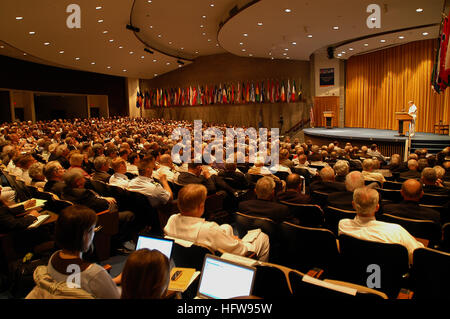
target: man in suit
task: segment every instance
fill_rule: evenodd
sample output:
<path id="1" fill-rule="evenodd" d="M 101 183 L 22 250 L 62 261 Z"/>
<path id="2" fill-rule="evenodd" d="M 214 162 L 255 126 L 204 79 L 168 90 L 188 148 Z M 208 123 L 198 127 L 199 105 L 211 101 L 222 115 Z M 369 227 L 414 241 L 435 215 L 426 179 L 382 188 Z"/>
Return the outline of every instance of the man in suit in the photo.
<path id="1" fill-rule="evenodd" d="M 221 171 L 220 171 L 218 175 L 224 179 L 226 183 L 227 183 L 234 189 L 241 189 L 239 190 L 248 189 L 249 185 L 248 181 L 243 173 L 237 170 L 237 164 L 235 163 L 225 163 L 225 169 Z M 231 180 L 228 183 L 227 179 Z"/>
<path id="2" fill-rule="evenodd" d="M 413 159 L 411 159 L 407 161 L 408 171 L 400 173 L 400 177 L 404 179 L 420 179 L 421 177 L 421 175 L 418 169 L 419 166 L 417 160 Z"/>
<path id="3" fill-rule="evenodd" d="M 204 185 L 207 189 L 208 195 L 216 192 L 216 186 L 213 179 L 211 175 L 207 169 L 203 169 L 203 165 L 200 163 L 188 163 L 188 172 L 180 172 L 177 182 L 182 185 L 193 184 L 200 184 Z"/>
<path id="4" fill-rule="evenodd" d="M 283 201 L 296 204 L 307 204 L 311 202 L 311 200 L 309 196 L 302 193 L 303 182 L 303 178 L 296 174 L 290 174 L 286 179 L 286 191 L 278 192 L 277 197 L 278 201 Z"/>
<path id="5" fill-rule="evenodd" d="M 450 196 L 450 189 L 443 187 L 437 185 L 437 176 L 436 171 L 432 168 L 428 167 L 423 169 L 421 176 L 421 180 L 423 184 L 423 189 L 424 193 L 428 194 L 443 195 Z"/>
<path id="6" fill-rule="evenodd" d="M 365 182 L 361 172 L 357 171 L 353 171 L 346 175 L 345 184 L 346 190 L 341 192 L 336 192 L 329 194 L 327 202 L 328 206 L 336 207 L 337 208 L 347 210 L 354 210 L 352 202 L 353 200 L 353 193 L 355 189 L 359 188 L 364 187 Z"/>
<path id="7" fill-rule="evenodd" d="M 291 221 L 293 220 L 288 207 L 279 203 L 273 201 L 274 197 L 275 183 L 271 177 L 265 176 L 258 180 L 255 187 L 255 192 L 257 196 L 257 199 L 245 201 L 239 203 L 239 211 L 243 213 L 247 213 L 252 216 L 268 218 L 278 223 L 285 221 Z"/>
<path id="8" fill-rule="evenodd" d="M 315 181 L 310 184 L 310 192 L 319 191 L 319 192 L 330 193 L 341 191 L 345 191 L 345 183 L 335 182 L 335 173 L 332 167 L 327 166 L 321 169 L 319 173 L 320 180 Z"/>
<path id="9" fill-rule="evenodd" d="M 44 191 L 53 193 L 59 197 L 61 197 L 62 192 L 65 186 L 66 186 L 63 180 L 63 176 L 65 172 L 65 170 L 58 161 L 51 161 L 44 166 L 43 172 L 45 177 L 46 177 L 47 181 L 44 187 Z"/>
<path id="10" fill-rule="evenodd" d="M 395 204 L 389 204 L 384 206 L 383 213 L 386 213 L 397 216 L 415 219 L 431 220 L 439 224 L 440 222 L 440 213 L 432 209 L 420 206 L 419 207 L 419 202 L 423 195 L 423 190 L 422 186 L 420 182 L 414 179 L 409 179 L 402 184 L 401 195 L 402 193 L 403 200 L 401 203 Z"/>

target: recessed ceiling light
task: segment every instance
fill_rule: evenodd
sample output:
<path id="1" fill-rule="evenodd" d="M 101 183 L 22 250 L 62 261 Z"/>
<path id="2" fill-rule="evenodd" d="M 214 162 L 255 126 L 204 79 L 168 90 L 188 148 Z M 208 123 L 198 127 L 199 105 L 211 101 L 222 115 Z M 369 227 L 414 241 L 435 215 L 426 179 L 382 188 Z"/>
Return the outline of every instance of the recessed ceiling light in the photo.
<path id="1" fill-rule="evenodd" d="M 160 34 L 157 36 L 160 38 L 163 36 Z"/>
<path id="2" fill-rule="evenodd" d="M 369 45 L 366 43 L 363 45 L 367 47 Z"/>
<path id="3" fill-rule="evenodd" d="M 200 25 L 200 28 L 203 28 L 204 26 L 205 25 Z"/>
<path id="4" fill-rule="evenodd" d="M 26 54 L 28 53 L 23 53 L 24 56 L 28 55 Z"/>
<path id="5" fill-rule="evenodd" d="M 111 69 L 111 66 L 107 66 L 107 69 Z"/>
<path id="6" fill-rule="evenodd" d="M 153 59 L 153 62 L 157 62 L 157 60 L 155 59 Z"/>
<path id="7" fill-rule="evenodd" d="M 102 32 L 104 33 L 102 34 L 107 34 L 109 32 L 106 30 Z"/>
<path id="8" fill-rule="evenodd" d="M 419 12 L 423 12 L 423 8 L 418 8 L 417 7 L 416 12 L 421 13 Z"/>
<path id="9" fill-rule="evenodd" d="M 286 13 L 290 13 L 292 10 L 288 8 L 284 10 Z"/>
<path id="10" fill-rule="evenodd" d="M 343 51 L 340 53 L 344 54 L 347 52 Z"/>
<path id="11" fill-rule="evenodd" d="M 98 20 L 98 23 L 103 23 L 103 21 L 105 20 L 102 19 Z"/>
<path id="12" fill-rule="evenodd" d="M 387 41 L 383 39 L 380 40 L 381 43 L 385 43 Z"/>
<path id="13" fill-rule="evenodd" d="M 114 39 L 110 39 L 109 42 L 114 42 Z"/>
<path id="14" fill-rule="evenodd" d="M 339 30 L 339 27 L 337 26 L 333 26 L 333 30 Z"/>
<path id="15" fill-rule="evenodd" d="M 15 18 L 17 19 L 15 20 L 23 20 L 23 17 L 19 16 Z"/>
<path id="16" fill-rule="evenodd" d="M 155 77 L 159 75 L 158 74 L 154 74 Z"/>
<path id="17" fill-rule="evenodd" d="M 267 54 L 272 55 L 272 53 L 270 52 Z"/>
<path id="18" fill-rule="evenodd" d="M 184 47 L 179 48 L 182 50 L 184 50 Z"/>
<path id="19" fill-rule="evenodd" d="M 208 42 L 211 42 L 211 39 L 208 39 Z"/>
<path id="20" fill-rule="evenodd" d="M 404 39 L 406 37 L 402 36 L 397 37 L 400 39 Z"/>
<path id="21" fill-rule="evenodd" d="M 427 32 L 423 32 L 422 35 L 426 36 L 430 33 Z"/>
<path id="22" fill-rule="evenodd" d="M 36 33 L 34 31 L 30 31 L 29 33 L 30 35 L 34 35 Z"/>
<path id="23" fill-rule="evenodd" d="M 95 62 L 91 62 L 91 65 L 95 65 L 96 63 Z"/>
<path id="24" fill-rule="evenodd" d="M 246 37 L 249 35 L 246 33 L 244 33 L 243 36 Z"/>
<path id="25" fill-rule="evenodd" d="M 152 3 L 152 0 L 149 0 L 146 2 L 151 3 Z"/>
<path id="26" fill-rule="evenodd" d="M 243 42 L 238 43 L 242 46 L 243 44 Z"/>
<path id="27" fill-rule="evenodd" d="M 124 47 L 122 46 L 117 47 L 120 49 L 121 49 Z"/>
<path id="28" fill-rule="evenodd" d="M 312 35 L 310 34 L 306 36 L 309 38 L 312 38 Z"/>
<path id="29" fill-rule="evenodd" d="M 290 59 L 291 58 L 287 56 L 286 59 Z"/>
<path id="30" fill-rule="evenodd" d="M 102 9 L 102 6 L 98 6 L 97 5 L 96 10 L 98 10 Z"/>
<path id="31" fill-rule="evenodd" d="M 216 44 L 216 47 L 219 47 L 219 44 Z"/>
<path id="32" fill-rule="evenodd" d="M 197 54 L 200 52 L 198 50 L 194 52 Z"/>
<path id="33" fill-rule="evenodd" d="M 2 45 L 0 47 L 2 49 L 5 47 Z"/>
<path id="34" fill-rule="evenodd" d="M 210 7 L 214 7 L 214 4 L 210 4 Z"/>
<path id="35" fill-rule="evenodd" d="M 288 55 L 286 54 L 288 53 L 283 53 L 284 56 Z"/>
<path id="36" fill-rule="evenodd" d="M 145 57 L 146 56 L 141 56 L 141 59 L 144 59 Z"/>
<path id="37" fill-rule="evenodd" d="M 296 45 L 297 43 L 296 42 L 292 42 L 292 45 Z"/>
<path id="38" fill-rule="evenodd" d="M 130 55 L 135 53 L 132 51 L 129 52 Z"/>
<path id="39" fill-rule="evenodd" d="M 76 57 L 75 60 L 77 60 L 77 61 L 81 59 L 78 57 Z"/>
<path id="40" fill-rule="evenodd" d="M 127 72 L 127 70 L 125 69 L 123 69 L 123 72 Z"/>
<path id="41" fill-rule="evenodd" d="M 62 50 L 58 52 L 61 54 L 63 54 L 65 52 Z"/>
<path id="42" fill-rule="evenodd" d="M 167 62 L 166 65 L 170 65 L 170 62 Z"/>
<path id="43" fill-rule="evenodd" d="M 349 51 L 353 51 L 354 49 L 353 48 L 349 48 Z"/>
<path id="44" fill-rule="evenodd" d="M 274 58 L 275 57 L 271 57 L 272 61 Z"/>
<path id="45" fill-rule="evenodd" d="M 169 43 L 170 46 L 172 43 L 171 41 L 167 43 Z"/>
<path id="46" fill-rule="evenodd" d="M 45 42 L 45 43 L 43 44 L 47 46 L 51 44 L 49 42 Z"/>
<path id="47" fill-rule="evenodd" d="M 286 48 L 283 50 L 287 51 L 290 49 Z"/>
<path id="48" fill-rule="evenodd" d="M 201 34 L 204 36 L 207 34 L 204 32 Z"/>
<path id="49" fill-rule="evenodd" d="M 253 56 L 250 52 L 249 56 Z"/>
<path id="50" fill-rule="evenodd" d="M 343 55 L 339 53 L 339 54 L 336 55 L 339 57 L 341 57 Z"/>
<path id="51" fill-rule="evenodd" d="M 206 17 L 206 15 L 204 15 L 201 17 L 205 19 Z"/>
<path id="52" fill-rule="evenodd" d="M 244 52 L 247 50 L 245 49 L 240 50 L 243 52 Z"/>
<path id="53" fill-rule="evenodd" d="M 262 22 L 258 22 L 257 24 L 258 26 L 262 26 L 264 24 Z"/>
<path id="54" fill-rule="evenodd" d="M 148 27 L 151 29 L 154 27 L 151 25 Z"/>

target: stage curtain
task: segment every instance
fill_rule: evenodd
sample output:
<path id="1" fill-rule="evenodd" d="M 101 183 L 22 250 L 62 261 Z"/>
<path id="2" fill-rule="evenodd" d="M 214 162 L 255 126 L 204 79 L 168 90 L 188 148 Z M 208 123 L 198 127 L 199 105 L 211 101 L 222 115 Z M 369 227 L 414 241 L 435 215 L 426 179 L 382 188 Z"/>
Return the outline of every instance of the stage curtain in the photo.
<path id="1" fill-rule="evenodd" d="M 395 112 L 409 109 L 408 101 L 413 99 L 418 109 L 416 128 L 416 132 L 434 132 L 434 124 L 441 120 L 448 124 L 450 120 L 449 108 L 450 104 L 450 89 L 440 94 L 435 93 L 431 87 L 431 77 L 437 46 L 437 39 L 418 41 L 395 47 L 349 58 L 346 67 L 345 127 L 355 127 L 398 130 L 398 124 L 395 120 Z"/>

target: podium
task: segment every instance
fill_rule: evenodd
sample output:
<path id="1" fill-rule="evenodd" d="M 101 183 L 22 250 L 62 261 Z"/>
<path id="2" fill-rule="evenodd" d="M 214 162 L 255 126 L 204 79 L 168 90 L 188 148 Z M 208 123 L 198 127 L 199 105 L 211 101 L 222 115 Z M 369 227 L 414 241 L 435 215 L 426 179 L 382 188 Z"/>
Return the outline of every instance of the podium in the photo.
<path id="1" fill-rule="evenodd" d="M 331 129 L 333 127 L 332 125 L 332 121 L 334 116 L 334 112 L 332 111 L 324 111 L 323 113 L 323 117 L 324 115 L 326 125 L 325 125 L 327 129 Z"/>
<path id="2" fill-rule="evenodd" d="M 408 125 L 410 124 L 408 123 L 413 121 L 413 117 L 406 112 L 396 112 L 395 115 L 395 119 L 399 122 L 399 126 L 398 131 L 399 135 L 397 136 L 405 136 L 405 131 L 404 127 L 406 123 Z"/>

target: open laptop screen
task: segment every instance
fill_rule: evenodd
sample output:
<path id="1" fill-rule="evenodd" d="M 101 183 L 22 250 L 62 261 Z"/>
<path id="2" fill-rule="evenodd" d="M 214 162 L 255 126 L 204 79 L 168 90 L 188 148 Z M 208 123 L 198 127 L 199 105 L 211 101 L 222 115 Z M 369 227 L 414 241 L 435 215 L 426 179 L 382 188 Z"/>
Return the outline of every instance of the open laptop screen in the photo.
<path id="1" fill-rule="evenodd" d="M 212 255 L 206 255 L 205 258 L 202 271 L 197 295 L 201 298 L 226 299 L 242 296 L 248 296 L 252 293 L 254 278 L 256 270 L 255 268 L 237 264 Z"/>
<path id="2" fill-rule="evenodd" d="M 136 246 L 136 250 L 146 248 L 151 250 L 155 249 L 161 252 L 162 253 L 170 260 L 174 241 L 171 239 L 167 239 L 163 238 L 146 236 L 140 235 L 137 242 Z"/>

